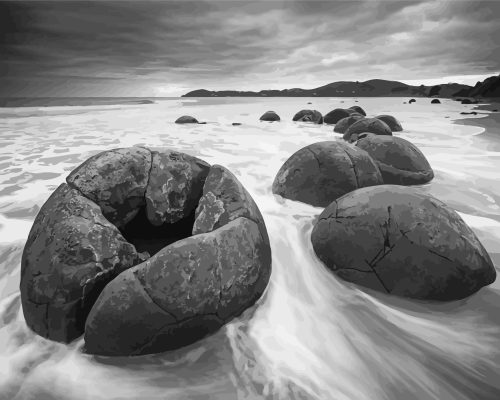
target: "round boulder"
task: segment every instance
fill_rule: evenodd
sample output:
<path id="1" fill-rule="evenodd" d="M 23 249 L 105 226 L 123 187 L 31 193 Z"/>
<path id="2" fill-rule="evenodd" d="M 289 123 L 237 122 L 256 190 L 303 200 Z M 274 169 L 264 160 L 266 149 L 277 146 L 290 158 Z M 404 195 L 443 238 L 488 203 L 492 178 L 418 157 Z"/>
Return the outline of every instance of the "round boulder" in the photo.
<path id="1" fill-rule="evenodd" d="M 311 122 L 317 124 L 323 124 L 323 117 L 321 113 L 319 111 L 315 110 L 302 110 L 300 111 L 294 115 L 293 120 L 294 121 Z"/>
<path id="2" fill-rule="evenodd" d="M 267 111 L 267 112 L 263 114 L 260 118 L 260 121 L 267 121 L 271 122 L 276 121 L 280 121 L 280 117 L 279 116 L 276 112 L 272 111 Z"/>
<path id="3" fill-rule="evenodd" d="M 431 104 L 441 104 L 440 100 L 438 99 L 433 99 L 431 102 Z"/>
<path id="4" fill-rule="evenodd" d="M 374 159 L 378 166 L 382 175 L 385 184 L 410 185 L 425 184 L 432 180 L 434 176 L 433 170 L 425 157 L 419 149 L 412 143 L 400 137 L 386 136 L 379 136 L 370 134 L 361 138 L 357 141 L 356 146 L 364 150 Z"/>
<path id="5" fill-rule="evenodd" d="M 358 114 L 352 114 L 351 116 L 344 118 L 340 120 L 336 123 L 334 128 L 334 132 L 341 133 L 345 133 L 346 130 L 354 123 L 359 120 L 364 118 L 362 115 Z"/>
<path id="6" fill-rule="evenodd" d="M 398 132 L 403 130 L 403 129 L 400 123 L 396 118 L 391 115 L 379 115 L 374 118 L 376 118 L 382 121 L 386 124 L 388 125 L 392 132 Z"/>
<path id="7" fill-rule="evenodd" d="M 325 115 L 324 119 L 324 123 L 329 124 L 335 124 L 342 119 L 350 116 L 355 114 L 358 115 L 363 115 L 361 114 L 360 114 L 356 111 L 352 109 L 348 109 L 336 108 Z"/>
<path id="8" fill-rule="evenodd" d="M 34 223 L 23 253 L 20 285 L 24 316 L 29 327 L 39 334 L 53 340 L 69 342 L 84 333 L 85 321 L 92 326 L 86 345 L 87 351 L 98 354 L 128 355 L 165 349 L 196 339 L 217 329 L 226 321 L 241 313 L 259 298 L 267 284 L 270 272 L 270 248 L 264 221 L 251 197 L 232 174 L 223 167 L 210 165 L 195 157 L 167 149 L 155 150 L 136 147 L 106 151 L 90 158 L 69 175 L 66 183 L 60 186 L 42 207 Z M 206 277 L 208 273 L 201 265 L 209 265 L 219 291 L 217 315 L 203 316 L 204 308 L 196 311 L 201 320 L 192 320 L 179 330 L 171 321 L 168 307 L 163 310 L 164 320 L 151 311 L 154 305 L 141 303 L 144 299 L 143 289 L 134 292 L 121 285 L 132 269 L 147 273 L 154 263 L 164 263 L 166 253 L 179 270 L 191 272 L 176 278 L 178 302 L 188 304 L 191 295 L 203 303 L 210 288 L 195 285 L 194 275 Z M 158 322 L 172 329 L 168 343 L 163 342 L 148 349 L 141 341 Z M 174 250 L 195 239 L 196 254 L 192 249 L 185 253 Z M 108 297 L 114 299 L 103 308 L 97 306 Z M 217 236 L 217 240 L 202 239 L 203 234 Z M 188 297 L 182 298 L 179 287 L 192 288 L 183 293 Z M 124 341 L 136 343 L 136 347 L 121 346 Z M 122 329 L 128 323 L 137 330 Z M 160 284 L 163 278 L 157 275 L 155 282 Z M 223 236 L 224 230 L 231 231 L 230 236 Z M 117 285 L 123 289 L 118 295 Z"/>
<path id="9" fill-rule="evenodd" d="M 178 118 L 175 122 L 177 124 L 198 124 L 198 120 L 195 118 L 191 116 L 186 116 L 186 115 Z"/>
<path id="10" fill-rule="evenodd" d="M 360 134 L 365 133 L 372 133 L 376 135 L 385 135 L 392 136 L 392 132 L 390 128 L 386 123 L 379 119 L 375 118 L 365 118 L 357 121 L 347 128 L 343 136 L 344 140 L 349 142 L 353 142 L 357 140 Z"/>
<path id="11" fill-rule="evenodd" d="M 288 199 L 300 201 L 314 206 L 323 207 L 339 197 L 357 188 L 381 184 L 383 181 L 379 170 L 375 163 L 365 151 L 342 142 L 334 141 L 326 141 L 312 144 L 301 149 L 295 153 L 283 164 L 274 180 L 272 188 L 273 193 Z"/>
<path id="12" fill-rule="evenodd" d="M 358 113 L 364 116 L 366 116 L 367 115 L 365 111 L 359 106 L 355 105 L 348 108 L 352 110 L 353 110 Z"/>
<path id="13" fill-rule="evenodd" d="M 410 99 L 408 103 L 411 104 L 417 101 L 414 99 Z"/>
<path id="14" fill-rule="evenodd" d="M 423 300 L 448 301 L 462 299 L 476 292 L 482 287 L 494 282 L 496 273 L 490 257 L 476 236 L 456 212 L 440 201 L 413 188 L 393 185 L 380 186 L 360 189 L 346 195 L 329 205 L 321 214 L 312 232 L 311 239 L 314 250 L 322 262 L 340 278 L 367 288 L 394 295 Z"/>

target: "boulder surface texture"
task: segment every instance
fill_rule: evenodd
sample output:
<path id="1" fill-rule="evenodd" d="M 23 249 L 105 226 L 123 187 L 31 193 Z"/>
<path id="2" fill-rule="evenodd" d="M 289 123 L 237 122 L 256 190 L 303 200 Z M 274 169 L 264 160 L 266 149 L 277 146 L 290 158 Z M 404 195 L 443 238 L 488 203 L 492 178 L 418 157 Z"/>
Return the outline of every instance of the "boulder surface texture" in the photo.
<path id="1" fill-rule="evenodd" d="M 316 206 L 324 207 L 339 197 L 357 188 L 382 184 L 382 177 L 377 166 L 371 157 L 364 151 L 343 142 L 335 141 L 327 141 L 312 144 L 301 149 L 292 155 L 283 165 L 278 172 L 273 183 L 272 192 L 285 198 L 299 201 Z"/>
<path id="2" fill-rule="evenodd" d="M 354 191 L 331 203 L 321 214 L 312 232 L 311 240 L 315 253 L 326 266 L 342 279 L 381 292 L 416 299 L 440 301 L 458 300 L 469 296 L 495 280 L 496 273 L 490 257 L 476 236 L 456 212 L 440 201 L 413 188 L 393 185 L 382 185 Z"/>
<path id="3" fill-rule="evenodd" d="M 311 122 L 317 124 L 323 124 L 323 117 L 321 113 L 319 111 L 315 110 L 302 110 L 300 111 L 294 115 L 293 120 L 294 121 Z"/>
<path id="4" fill-rule="evenodd" d="M 433 179 L 434 173 L 428 161 L 421 151 L 412 143 L 400 137 L 386 136 L 380 136 L 369 134 L 358 140 L 356 146 L 366 151 L 376 162 L 380 170 L 385 184 L 411 185 L 426 184 Z"/>
<path id="5" fill-rule="evenodd" d="M 343 136 L 344 140 L 350 142 L 354 142 L 358 139 L 360 134 L 365 133 L 372 133 L 376 135 L 385 135 L 392 136 L 392 132 L 390 128 L 386 123 L 379 119 L 375 118 L 365 118 L 357 121 L 348 127 Z"/>

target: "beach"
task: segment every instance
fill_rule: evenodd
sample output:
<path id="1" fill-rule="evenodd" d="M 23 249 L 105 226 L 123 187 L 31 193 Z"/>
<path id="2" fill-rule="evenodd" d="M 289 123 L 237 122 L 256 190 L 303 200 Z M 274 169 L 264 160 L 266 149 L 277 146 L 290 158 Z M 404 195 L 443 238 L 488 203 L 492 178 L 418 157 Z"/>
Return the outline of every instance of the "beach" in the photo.
<path id="1" fill-rule="evenodd" d="M 452 206 L 475 232 L 500 272 L 500 113 L 491 110 L 500 108 L 497 103 L 463 105 L 451 99 L 441 99 L 442 104 L 430 104 L 430 99 L 420 98 L 410 105 L 405 98 L 185 98 L 151 99 L 152 105 L 124 101 L 70 105 L 0 107 L 0 400 L 68 399 L 326 399 L 386 400 L 413 399 L 459 400 L 500 398 L 500 284 L 498 280 L 469 298 L 441 304 L 412 301 L 367 291 L 338 279 L 316 258 L 309 239 L 313 224 L 323 209 L 284 199 L 271 193 L 272 180 L 285 160 L 297 150 L 317 141 L 342 140 L 342 135 L 333 132 L 333 126 L 291 121 L 295 112 L 309 107 L 324 114 L 338 107 L 362 106 L 369 115 L 394 114 L 405 130 L 394 134 L 417 144 L 435 171 L 435 180 L 418 188 Z M 230 169 L 250 192 L 264 216 L 271 242 L 273 265 L 271 281 L 263 297 L 250 309 L 213 335 L 181 350 L 137 358 L 105 358 L 82 354 L 83 338 L 66 345 L 40 338 L 27 328 L 20 305 L 19 285 L 21 252 L 36 214 L 51 193 L 77 165 L 100 151 L 135 145 L 176 149 Z M 190 115 L 207 124 L 176 125 L 174 121 L 181 115 Z M 281 122 L 260 122 L 259 116 L 270 109 L 280 114 Z M 461 115 L 476 110 L 478 115 Z"/>

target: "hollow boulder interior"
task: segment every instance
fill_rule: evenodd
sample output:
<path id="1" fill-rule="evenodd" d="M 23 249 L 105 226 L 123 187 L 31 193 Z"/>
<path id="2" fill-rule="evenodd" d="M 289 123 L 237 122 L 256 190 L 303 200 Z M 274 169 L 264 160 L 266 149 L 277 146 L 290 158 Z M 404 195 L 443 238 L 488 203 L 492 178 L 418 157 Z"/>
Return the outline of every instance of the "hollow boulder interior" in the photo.
<path id="1" fill-rule="evenodd" d="M 141 208 L 137 216 L 126 225 L 121 231 L 124 237 L 127 241 L 135 246 L 138 252 L 142 252 L 147 251 L 152 256 L 168 245 L 179 240 L 192 236 L 192 231 L 195 219 L 195 211 L 184 218 L 174 223 L 166 223 L 160 226 L 154 226 L 148 221 L 145 208 Z"/>

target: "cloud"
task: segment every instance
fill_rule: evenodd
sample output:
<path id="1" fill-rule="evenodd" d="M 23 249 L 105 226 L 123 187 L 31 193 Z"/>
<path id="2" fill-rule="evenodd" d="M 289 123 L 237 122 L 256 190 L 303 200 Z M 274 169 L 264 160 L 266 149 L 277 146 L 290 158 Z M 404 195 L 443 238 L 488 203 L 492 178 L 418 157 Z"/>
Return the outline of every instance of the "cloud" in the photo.
<path id="1" fill-rule="evenodd" d="M 500 2 L 494 1 L 401 1 L 192 1 L 58 2 L 0 3 L 0 95 L 119 95 L 136 95 L 181 94 L 185 91 L 202 87 L 210 89 L 252 89 L 319 86 L 337 80 L 364 80 L 374 78 L 405 80 L 493 73 L 500 70 L 500 56 L 498 49 Z"/>

